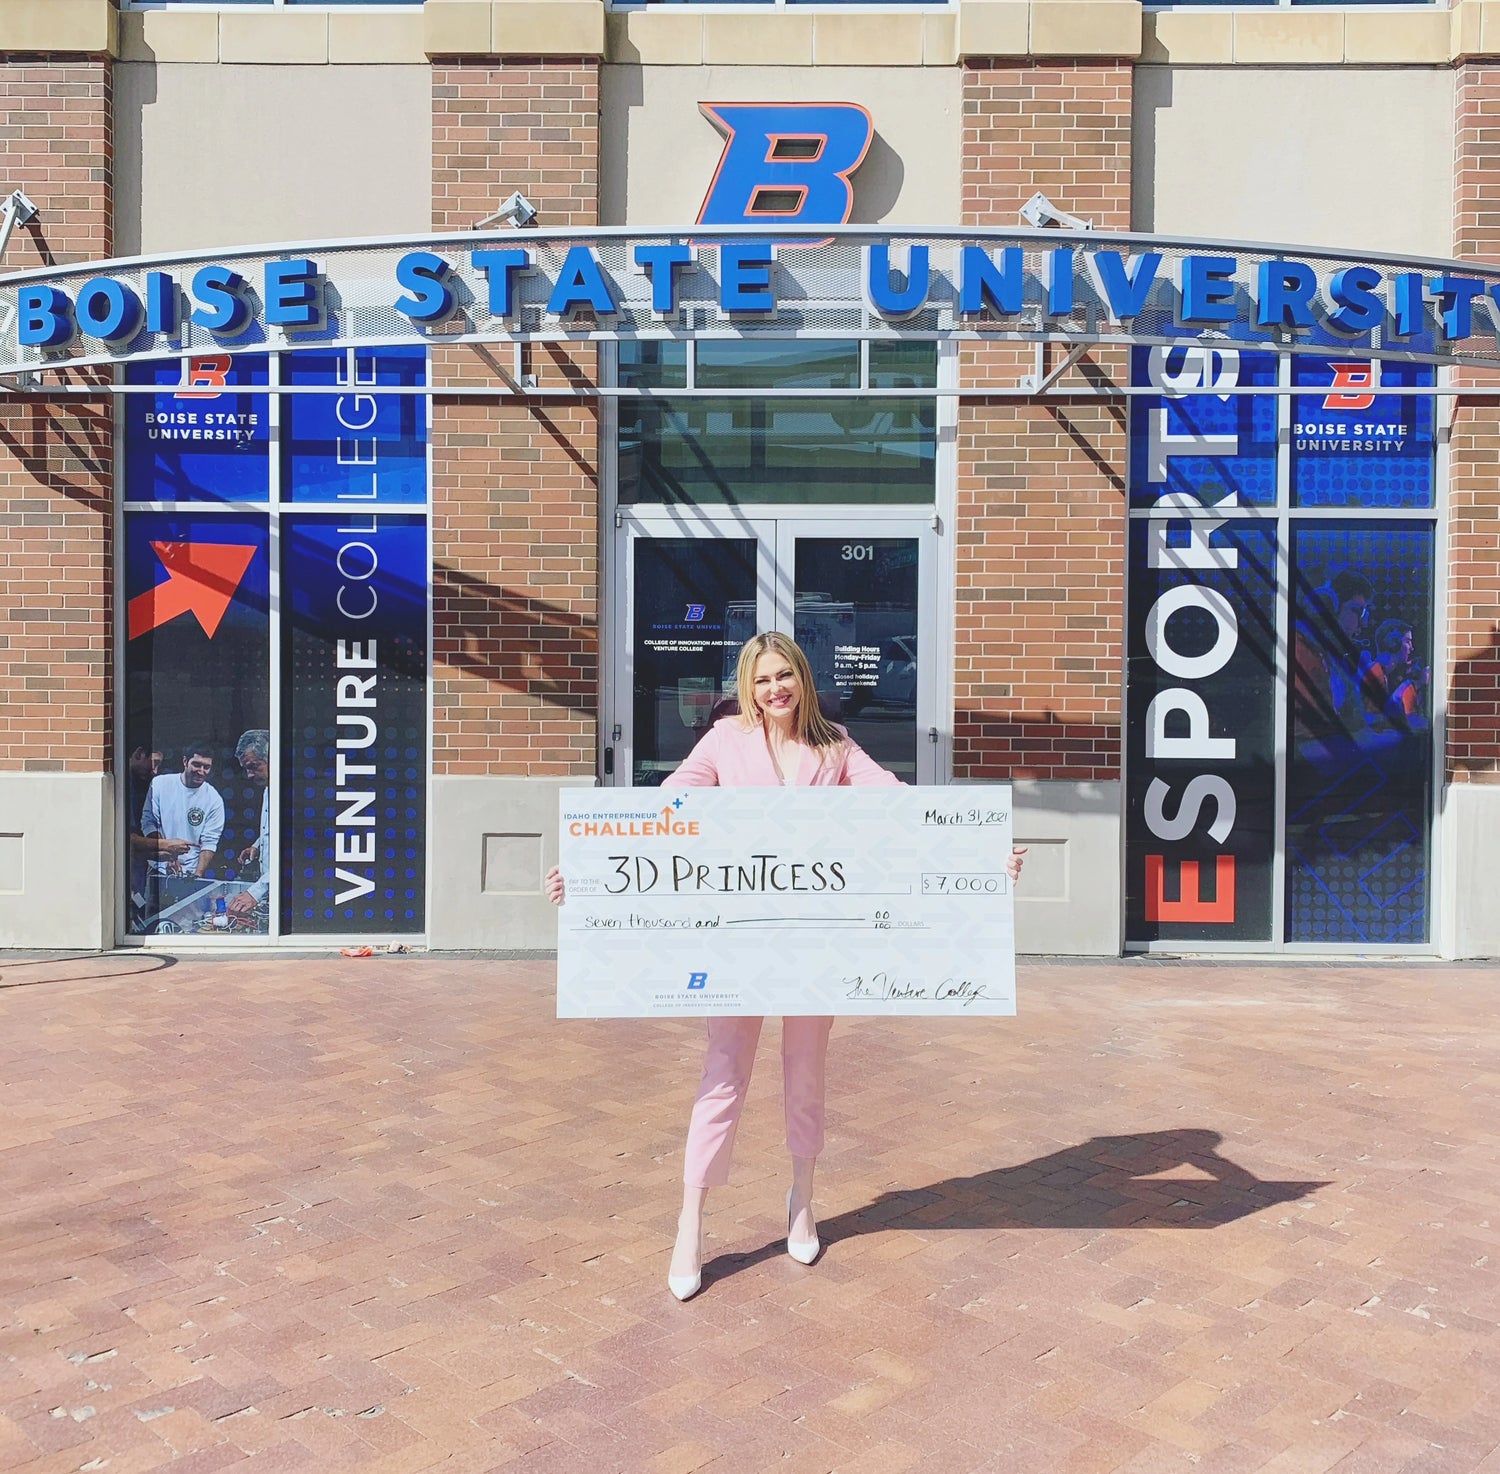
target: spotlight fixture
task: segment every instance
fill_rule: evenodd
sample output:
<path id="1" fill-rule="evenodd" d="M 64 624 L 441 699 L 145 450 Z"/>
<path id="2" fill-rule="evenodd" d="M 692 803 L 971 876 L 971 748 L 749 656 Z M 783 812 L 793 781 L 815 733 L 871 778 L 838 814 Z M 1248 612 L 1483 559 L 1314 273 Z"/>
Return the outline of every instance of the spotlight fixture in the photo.
<path id="1" fill-rule="evenodd" d="M 1039 229 L 1051 226 L 1080 231 L 1093 230 L 1093 222 L 1068 213 L 1056 205 L 1043 193 L 1038 191 L 1021 207 L 1020 216 L 1022 223 Z"/>
<path id="2" fill-rule="evenodd" d="M 26 224 L 38 214 L 38 208 L 21 189 L 14 189 L 0 206 L 0 256 L 2 258 L 16 224 Z"/>
<path id="3" fill-rule="evenodd" d="M 537 212 L 535 205 L 519 191 L 515 191 L 504 201 L 494 213 L 475 223 L 472 228 L 481 229 L 504 222 L 517 229 L 531 225 L 536 220 Z"/>

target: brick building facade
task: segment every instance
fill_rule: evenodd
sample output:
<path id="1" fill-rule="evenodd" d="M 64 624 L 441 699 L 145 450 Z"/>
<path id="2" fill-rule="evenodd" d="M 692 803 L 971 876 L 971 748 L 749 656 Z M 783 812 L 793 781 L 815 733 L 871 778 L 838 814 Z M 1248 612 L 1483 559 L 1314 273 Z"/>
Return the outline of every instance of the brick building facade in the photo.
<path id="1" fill-rule="evenodd" d="M 1483 50 L 1485 0 L 1424 13 L 1144 11 L 1130 0 L 983 0 L 897 9 L 877 27 L 835 10 L 611 11 L 592 0 L 441 0 L 381 12 L 122 9 L 110 0 L 0 0 L 1 181 L 39 206 L 7 245 L 5 271 L 209 246 L 467 230 L 518 189 L 548 228 L 691 224 L 723 146 L 698 103 L 848 99 L 867 107 L 878 144 L 855 178 L 855 223 L 1008 228 L 1036 191 L 1095 227 L 1495 260 L 1493 113 L 1500 107 L 1500 71 Z M 607 780 L 631 696 L 622 687 L 635 525 L 621 530 L 624 410 L 606 397 L 501 398 L 508 385 L 594 388 L 625 371 L 595 345 L 435 345 L 430 358 L 430 738 L 425 833 L 427 901 L 418 933 L 434 946 L 547 946 L 550 915 L 538 891 L 559 784 Z M 916 726 L 942 736 L 930 782 L 1017 781 L 1018 838 L 1035 842 L 1034 887 L 1017 902 L 1023 948 L 1116 952 L 1132 879 L 1119 858 L 1129 818 L 1125 779 L 1132 430 L 1128 352 L 1098 347 L 1060 374 L 1053 395 L 965 393 L 940 425 L 931 512 L 942 525 L 931 572 L 939 647 L 920 651 L 931 690 Z M 0 427 L 0 945 L 103 945 L 122 939 L 127 916 L 124 674 L 118 418 L 102 372 L 81 369 L 6 393 Z M 1421 927 L 1383 941 L 1464 956 L 1497 950 L 1500 936 L 1468 879 L 1493 860 L 1500 775 L 1500 409 L 1477 373 L 1474 393 L 1439 402 L 1431 518 L 1440 549 L 1430 612 L 1396 611 L 1433 635 L 1430 720 L 1443 742 L 1426 851 L 1432 879 Z M 1331 184 L 1271 135 L 1288 115 L 1333 139 L 1355 124 L 1387 130 Z M 958 387 L 1019 383 L 1039 366 L 1030 346 L 962 345 L 950 370 Z M 304 144 L 338 177 L 326 194 L 290 183 Z M 793 535 L 797 516 L 840 517 L 811 494 L 767 512 Z M 1411 208 L 1440 153 L 1447 213 Z M 234 218 L 223 170 L 259 193 L 254 222 Z M 203 86 L 225 100 L 196 132 L 185 128 Z M 1299 943 L 1278 902 L 1272 946 Z M 245 157 L 213 153 L 239 136 Z"/>

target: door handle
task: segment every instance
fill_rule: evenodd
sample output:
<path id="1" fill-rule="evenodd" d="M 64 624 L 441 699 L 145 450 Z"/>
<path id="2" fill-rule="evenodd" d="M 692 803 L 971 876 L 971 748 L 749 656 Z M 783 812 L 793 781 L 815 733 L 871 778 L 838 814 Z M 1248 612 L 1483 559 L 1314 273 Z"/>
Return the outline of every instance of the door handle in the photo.
<path id="1" fill-rule="evenodd" d="M 604 749 L 603 771 L 605 776 L 612 776 L 614 772 L 615 762 L 615 748 L 611 745 Z"/>

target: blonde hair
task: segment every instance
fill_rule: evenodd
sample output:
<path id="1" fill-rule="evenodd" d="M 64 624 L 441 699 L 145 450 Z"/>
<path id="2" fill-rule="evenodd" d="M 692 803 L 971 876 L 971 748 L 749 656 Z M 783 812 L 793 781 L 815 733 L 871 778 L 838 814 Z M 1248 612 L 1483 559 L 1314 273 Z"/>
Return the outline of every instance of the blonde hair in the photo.
<path id="1" fill-rule="evenodd" d="M 752 636 L 743 646 L 737 658 L 736 681 L 741 723 L 747 728 L 763 725 L 764 717 L 754 695 L 755 665 L 764 654 L 773 653 L 786 661 L 793 671 L 801 687 L 801 695 L 793 722 L 793 734 L 796 740 L 816 749 L 834 748 L 842 745 L 845 740 L 843 732 L 823 715 L 819 705 L 813 677 L 807 657 L 793 639 L 781 632 L 773 631 Z"/>

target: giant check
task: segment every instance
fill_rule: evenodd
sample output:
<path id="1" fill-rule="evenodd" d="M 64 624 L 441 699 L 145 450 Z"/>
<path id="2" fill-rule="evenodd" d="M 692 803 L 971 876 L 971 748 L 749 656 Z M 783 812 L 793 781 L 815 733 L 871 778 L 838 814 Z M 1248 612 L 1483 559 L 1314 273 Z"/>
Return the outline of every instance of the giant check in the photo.
<path id="1" fill-rule="evenodd" d="M 559 912 L 558 1016 L 629 1017 L 684 1015 L 1014 1014 L 1015 1010 L 1013 900 L 1005 866 L 1012 847 L 1009 785 L 952 789 L 901 787 L 569 789 L 560 794 L 560 861 L 568 896 Z"/>

